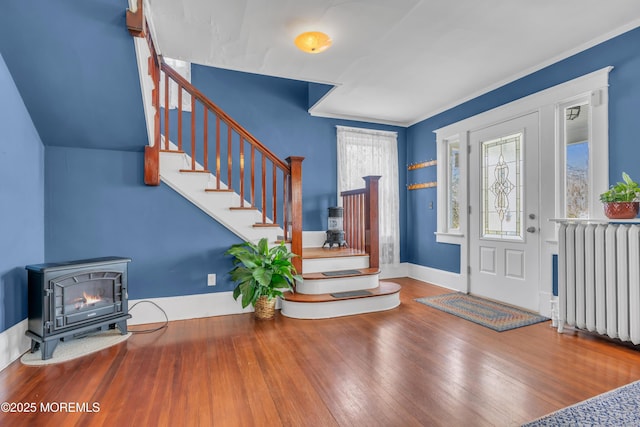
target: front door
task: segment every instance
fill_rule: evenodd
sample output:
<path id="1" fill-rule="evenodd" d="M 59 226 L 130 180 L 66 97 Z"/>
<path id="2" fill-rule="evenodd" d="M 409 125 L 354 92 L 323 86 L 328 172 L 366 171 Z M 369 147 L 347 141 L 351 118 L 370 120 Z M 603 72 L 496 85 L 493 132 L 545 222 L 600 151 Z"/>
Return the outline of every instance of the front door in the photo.
<path id="1" fill-rule="evenodd" d="M 470 149 L 469 160 L 470 166 L 469 259 L 470 263 L 469 288 L 471 293 L 538 312 L 539 286 L 539 221 L 538 216 L 539 202 L 538 157 L 539 140 L 538 131 L 538 112 L 527 115 L 472 132 L 469 136 Z"/>

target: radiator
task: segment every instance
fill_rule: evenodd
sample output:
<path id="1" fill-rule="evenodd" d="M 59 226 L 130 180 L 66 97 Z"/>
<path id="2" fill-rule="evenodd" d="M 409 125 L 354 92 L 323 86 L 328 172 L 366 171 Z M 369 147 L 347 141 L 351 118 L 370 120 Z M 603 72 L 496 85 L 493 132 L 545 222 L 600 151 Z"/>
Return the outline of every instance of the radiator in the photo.
<path id="1" fill-rule="evenodd" d="M 571 326 L 637 344 L 640 344 L 640 224 L 579 223 L 561 223 L 559 231 L 558 286 L 558 331 L 562 332 L 565 325 Z"/>

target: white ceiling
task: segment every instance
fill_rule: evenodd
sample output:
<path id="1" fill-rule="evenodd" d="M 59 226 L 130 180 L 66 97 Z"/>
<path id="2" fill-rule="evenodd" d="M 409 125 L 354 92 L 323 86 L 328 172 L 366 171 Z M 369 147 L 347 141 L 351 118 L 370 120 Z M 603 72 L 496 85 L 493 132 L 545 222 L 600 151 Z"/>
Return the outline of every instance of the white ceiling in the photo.
<path id="1" fill-rule="evenodd" d="M 165 56 L 222 68 L 307 81 L 333 84 L 337 87 L 310 111 L 313 115 L 344 118 L 408 126 L 579 51 L 640 25 L 640 0 L 280 0 L 149 0 L 152 19 L 159 48 Z M 307 30 L 323 30 L 333 38 L 333 46 L 322 54 L 312 55 L 301 52 L 292 44 L 296 35 Z"/>

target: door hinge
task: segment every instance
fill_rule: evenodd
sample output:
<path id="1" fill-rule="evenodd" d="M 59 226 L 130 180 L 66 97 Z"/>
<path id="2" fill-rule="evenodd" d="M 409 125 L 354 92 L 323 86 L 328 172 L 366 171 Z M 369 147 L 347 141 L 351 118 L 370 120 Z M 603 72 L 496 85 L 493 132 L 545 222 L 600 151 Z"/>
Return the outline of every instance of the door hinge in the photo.
<path id="1" fill-rule="evenodd" d="M 468 214 L 471 214 L 471 207 L 469 204 L 468 209 Z"/>
<path id="2" fill-rule="evenodd" d="M 470 276 L 471 272 L 471 268 L 472 267 L 468 266 L 467 271 L 467 272 Z"/>
<path id="3" fill-rule="evenodd" d="M 471 147 L 472 149 L 471 145 L 468 145 L 468 153 L 471 153 Z"/>

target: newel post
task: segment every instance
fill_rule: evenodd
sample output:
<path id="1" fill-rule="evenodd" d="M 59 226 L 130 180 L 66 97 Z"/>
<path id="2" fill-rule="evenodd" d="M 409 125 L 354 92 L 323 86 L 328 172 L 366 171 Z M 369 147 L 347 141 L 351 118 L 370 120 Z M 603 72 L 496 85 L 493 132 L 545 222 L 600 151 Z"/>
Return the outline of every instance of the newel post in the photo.
<path id="1" fill-rule="evenodd" d="M 366 184 L 365 187 L 365 252 L 370 255 L 369 263 L 371 268 L 379 268 L 380 263 L 379 244 L 379 227 L 378 198 L 379 180 L 382 176 L 367 176 L 363 178 Z"/>
<path id="2" fill-rule="evenodd" d="M 126 24 L 128 29 L 130 33 L 133 37 L 144 37 L 144 32 L 145 22 L 143 10 L 143 0 L 137 0 L 135 5 L 131 8 L 126 11 Z"/>
<path id="3" fill-rule="evenodd" d="M 154 113 L 154 129 L 153 146 L 145 146 L 144 163 L 144 181 L 146 185 L 153 186 L 158 186 L 160 183 L 160 174 L 159 170 L 161 141 L 160 116 L 160 62 L 155 50 L 155 47 L 148 30 L 146 36 L 151 55 L 148 59 L 148 72 L 151 77 L 153 82 L 152 97 L 152 105 Z"/>
<path id="4" fill-rule="evenodd" d="M 290 173 L 289 192 L 291 215 L 290 219 L 291 223 L 291 252 L 297 255 L 292 261 L 298 273 L 302 273 L 302 183 L 302 163 L 304 157 L 291 156 L 286 159 L 289 165 Z"/>
<path id="5" fill-rule="evenodd" d="M 145 145 L 144 156 L 144 181 L 146 185 L 155 186 L 160 184 L 159 164 L 160 144 L 160 122 L 159 99 L 159 64 L 153 42 L 146 26 L 143 9 L 143 0 L 137 0 L 133 7 L 126 11 L 126 25 L 132 37 L 142 37 L 146 38 L 150 52 L 150 56 L 148 59 L 148 72 L 153 81 L 154 87 L 152 91 L 152 103 L 154 110 L 154 146 Z"/>

